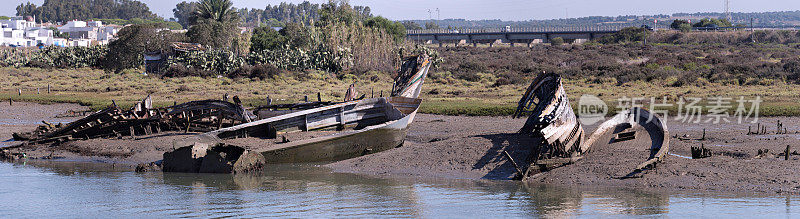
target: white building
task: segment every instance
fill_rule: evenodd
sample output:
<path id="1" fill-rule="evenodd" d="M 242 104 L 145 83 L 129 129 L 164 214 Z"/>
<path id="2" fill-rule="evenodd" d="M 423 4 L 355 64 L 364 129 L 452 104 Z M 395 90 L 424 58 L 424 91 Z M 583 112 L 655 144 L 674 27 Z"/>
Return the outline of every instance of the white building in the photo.
<path id="1" fill-rule="evenodd" d="M 42 45 L 47 46 L 60 46 L 64 47 L 75 46 L 82 46 L 101 45 L 106 44 L 115 38 L 118 31 L 118 26 L 104 26 L 101 21 L 69 21 L 64 25 L 56 29 L 60 32 L 69 34 L 69 39 L 57 38 L 54 35 L 54 30 L 47 28 L 43 25 L 37 25 L 34 18 L 30 17 L 24 18 L 20 17 L 16 17 L 6 20 L 0 20 L 0 27 L 3 31 L 0 35 L 0 46 L 25 47 L 29 47 Z"/>
<path id="2" fill-rule="evenodd" d="M 118 31 L 117 27 L 113 26 L 104 26 L 101 21 L 91 21 L 87 22 L 83 21 L 70 21 L 63 26 L 58 28 L 60 32 L 69 34 L 69 39 L 71 40 L 86 39 L 94 41 L 97 41 L 97 44 L 107 44 L 110 40 L 114 39 Z"/>

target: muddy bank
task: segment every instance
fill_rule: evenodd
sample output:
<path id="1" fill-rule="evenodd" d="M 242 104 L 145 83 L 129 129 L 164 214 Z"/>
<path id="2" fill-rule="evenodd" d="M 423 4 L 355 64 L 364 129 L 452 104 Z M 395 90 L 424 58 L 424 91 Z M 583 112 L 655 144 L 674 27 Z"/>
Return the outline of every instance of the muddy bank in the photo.
<path id="1" fill-rule="evenodd" d="M 747 135 L 749 125 L 755 130 L 756 124 L 710 124 L 678 123 L 668 119 L 671 154 L 654 169 L 648 171 L 640 178 L 618 179 L 619 176 L 629 172 L 646 159 L 649 147 L 631 148 L 594 148 L 577 163 L 541 174 L 528 181 L 534 182 L 575 187 L 614 187 L 652 189 L 722 191 L 770 193 L 800 193 L 800 175 L 793 172 L 800 163 L 800 155 L 791 155 L 788 161 L 779 155 L 790 144 L 792 152 L 800 150 L 800 117 L 760 118 L 760 124 L 768 126 L 769 135 Z M 527 138 L 513 134 L 525 121 L 503 117 L 461 117 L 430 115 L 419 115 L 412 125 L 404 147 L 326 165 L 339 172 L 363 173 L 367 174 L 465 178 L 507 179 L 514 175 L 513 166 L 501 155 L 502 151 L 507 150 L 517 162 L 523 163 L 528 152 L 526 146 Z M 691 146 L 698 147 L 702 144 L 713 152 L 711 157 L 702 159 L 689 159 Z M 789 133 L 775 136 L 777 120 L 782 122 Z M 701 138 L 704 127 L 706 131 L 706 140 L 681 140 L 676 137 Z M 595 126 L 585 126 L 588 133 L 594 132 Z M 767 154 L 758 156 L 758 150 L 770 150 Z"/>
<path id="2" fill-rule="evenodd" d="M 594 148 L 581 160 L 574 164 L 547 172 L 528 180 L 532 182 L 574 187 L 615 187 L 669 190 L 693 190 L 774 193 L 798 193 L 800 186 L 800 175 L 794 174 L 794 168 L 800 164 L 800 155 L 791 155 L 787 161 L 781 154 L 789 144 L 792 152 L 800 150 L 800 117 L 762 118 L 760 123 L 767 127 L 768 135 L 747 135 L 749 125 L 754 132 L 756 124 L 696 124 L 678 123 L 671 119 L 667 122 L 670 133 L 670 155 L 654 169 L 647 171 L 641 178 L 621 179 L 616 178 L 645 160 L 648 148 Z M 514 174 L 514 168 L 501 153 L 507 150 L 516 161 L 525 167 L 531 138 L 514 134 L 524 123 L 524 119 L 511 119 L 507 117 L 470 117 L 444 116 L 419 114 L 411 125 L 404 146 L 383 152 L 325 165 L 337 172 L 344 172 L 381 175 L 396 175 L 417 177 L 485 179 L 510 179 Z M 147 163 L 162 159 L 163 153 L 173 149 L 172 141 L 194 133 L 166 132 L 153 135 L 107 139 L 79 140 L 60 144 L 26 146 L 11 150 L 24 153 L 31 159 L 84 160 L 128 164 Z M 54 118 L 67 110 L 83 110 L 80 106 L 72 104 L 43 105 L 28 103 L 16 103 L 10 107 L 4 102 L 0 107 L 0 139 L 9 140 L 12 132 L 33 129 L 43 120 L 68 122 L 77 118 Z M 690 147 L 702 145 L 711 150 L 712 157 L 701 159 L 687 159 L 691 156 Z M 782 122 L 788 133 L 775 135 L 777 120 Z M 677 137 L 702 138 L 702 129 L 706 129 L 706 140 L 681 140 Z M 593 132 L 596 126 L 584 126 L 587 133 Z M 9 146 L 15 142 L 3 142 Z M 759 151 L 770 151 L 759 155 Z"/>
<path id="3" fill-rule="evenodd" d="M 0 147 L 15 144 L 6 140 L 11 139 L 12 132 L 29 131 L 41 124 L 41 121 L 46 121 L 54 123 L 67 123 L 75 120 L 77 117 L 62 117 L 65 112 L 72 111 L 81 111 L 88 110 L 88 107 L 81 106 L 77 104 L 43 104 L 20 102 L 15 102 L 11 106 L 8 102 L 0 102 L 0 141 L 5 141 L 0 143 Z"/>
<path id="4" fill-rule="evenodd" d="M 164 152 L 172 149 L 172 141 L 194 133 L 170 132 L 165 132 L 147 136 L 138 136 L 134 138 L 129 137 L 106 139 L 79 140 L 56 144 L 31 145 L 8 150 L 12 153 L 23 153 L 30 159 L 49 159 L 79 161 L 91 161 L 128 164 L 132 165 L 160 160 Z M 67 112 L 78 112 L 88 110 L 88 108 L 77 104 L 44 104 L 17 102 L 10 106 L 7 102 L 0 104 L 0 139 L 0 147 L 17 146 L 19 142 L 12 141 L 12 132 L 25 132 L 33 130 L 44 121 L 55 124 L 60 123 L 67 123 L 82 118 L 82 115 L 76 117 Z"/>

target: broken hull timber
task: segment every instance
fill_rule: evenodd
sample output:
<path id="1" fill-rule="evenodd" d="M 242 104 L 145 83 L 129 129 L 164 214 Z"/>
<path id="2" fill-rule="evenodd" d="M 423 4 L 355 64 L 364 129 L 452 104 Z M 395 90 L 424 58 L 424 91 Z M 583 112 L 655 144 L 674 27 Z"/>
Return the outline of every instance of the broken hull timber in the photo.
<path id="1" fill-rule="evenodd" d="M 649 151 L 647 158 L 645 161 L 633 167 L 630 173 L 618 178 L 627 178 L 634 177 L 643 170 L 652 166 L 665 158 L 669 151 L 669 132 L 665 122 L 649 111 L 641 108 L 637 107 L 621 112 L 600 125 L 597 129 L 589 138 L 586 142 L 593 148 L 617 148 L 628 149 L 632 151 Z"/>
<path id="2" fill-rule="evenodd" d="M 375 98 L 348 102 L 320 108 L 296 112 L 210 132 L 203 135 L 222 143 L 227 138 L 250 136 L 260 136 L 269 138 L 276 137 L 280 134 L 299 131 L 310 131 L 331 128 L 341 129 L 346 126 L 355 128 L 322 137 L 306 139 L 280 144 L 265 148 L 253 147 L 253 152 L 259 153 L 264 156 L 266 163 L 320 162 L 341 160 L 378 152 L 394 148 L 403 144 L 407 131 L 407 127 L 413 120 L 422 99 L 399 97 L 389 97 L 387 98 Z"/>
<path id="3" fill-rule="evenodd" d="M 574 158 L 579 156 L 588 150 L 588 145 L 583 144 L 584 135 L 584 131 L 575 114 L 570 104 L 559 75 L 551 73 L 544 73 L 535 78 L 519 102 L 518 108 L 514 115 L 515 118 L 520 117 L 524 114 L 530 114 L 524 126 L 520 129 L 519 133 L 529 133 L 542 138 L 543 142 L 539 145 L 538 154 L 535 154 L 534 160 L 558 158 Z"/>

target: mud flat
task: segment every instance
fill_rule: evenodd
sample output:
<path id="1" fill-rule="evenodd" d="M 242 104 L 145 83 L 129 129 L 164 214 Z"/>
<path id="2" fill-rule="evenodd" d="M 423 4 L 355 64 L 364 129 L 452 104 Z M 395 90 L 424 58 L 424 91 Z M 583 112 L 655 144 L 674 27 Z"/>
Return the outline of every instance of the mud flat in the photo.
<path id="1" fill-rule="evenodd" d="M 756 193 L 800 193 L 800 174 L 796 172 L 800 162 L 800 155 L 791 155 L 787 161 L 781 153 L 790 145 L 790 153 L 800 150 L 800 118 L 794 117 L 776 117 L 772 118 L 760 118 L 759 122 L 772 134 L 760 135 L 747 135 L 749 125 L 754 132 L 757 124 L 735 124 L 679 123 L 668 117 L 670 135 L 670 155 L 653 169 L 646 171 L 641 178 L 618 179 L 647 158 L 648 147 L 636 148 L 593 148 L 582 159 L 571 165 L 546 172 L 528 180 L 532 182 L 575 187 L 601 187 L 669 190 L 687 190 Z M 505 149 L 519 163 L 526 166 L 527 144 L 528 138 L 513 134 L 525 121 L 503 117 L 463 117 L 428 115 L 419 115 L 409 131 L 409 135 L 403 147 L 380 153 L 338 162 L 326 165 L 338 172 L 362 173 L 380 175 L 398 175 L 432 177 L 507 179 L 514 175 L 515 169 L 501 154 Z M 700 147 L 701 144 L 712 151 L 712 157 L 691 160 L 691 147 Z M 783 123 L 789 134 L 774 134 L 777 130 L 777 121 Z M 706 140 L 682 140 L 678 138 L 700 139 L 704 128 L 706 131 Z M 590 133 L 596 129 L 596 125 L 584 127 Z M 770 151 L 760 156 L 757 151 L 765 149 Z"/>
<path id="2" fill-rule="evenodd" d="M 756 193 L 800 193 L 800 175 L 796 171 L 800 163 L 800 155 L 793 154 L 800 149 L 800 117 L 760 118 L 760 125 L 766 127 L 768 134 L 748 135 L 748 125 L 755 132 L 757 124 L 739 124 L 679 123 L 668 117 L 668 124 L 670 134 L 670 155 L 653 169 L 648 170 L 640 178 L 618 179 L 617 177 L 644 161 L 647 148 L 594 148 L 575 164 L 553 170 L 528 179 L 529 182 L 575 187 L 609 187 L 666 190 L 687 190 Z M 515 134 L 524 123 L 524 119 L 513 119 L 506 117 L 466 117 L 419 114 L 411 125 L 404 146 L 386 151 L 325 165 L 334 171 L 387 176 L 392 175 L 441 178 L 492 179 L 510 179 L 516 171 L 501 152 L 506 151 L 522 166 L 527 166 L 526 157 L 530 153 L 529 144 L 532 138 Z M 132 165 L 160 160 L 164 152 L 173 149 L 172 141 L 194 133 L 164 132 L 155 135 L 106 139 L 80 140 L 53 145 L 35 145 L 16 148 L 10 151 L 25 153 L 31 159 L 82 160 L 128 164 Z M 4 102 L 0 107 L 0 139 L 11 139 L 11 132 L 31 130 L 42 121 L 68 121 L 75 118 L 54 118 L 68 110 L 83 110 L 80 106 L 73 104 L 44 105 L 28 103 L 15 103 L 10 107 Z M 691 160 L 691 148 L 702 145 L 711 151 L 711 157 Z M 259 147 L 264 140 L 234 139 L 230 142 Z M 782 122 L 788 133 L 776 134 L 778 121 Z M 787 161 L 782 154 L 790 144 L 790 155 Z M 585 126 L 587 133 L 593 132 L 596 126 Z M 706 139 L 696 140 L 702 137 L 703 129 L 706 129 Z M 14 145 L 14 142 L 2 142 L 6 145 Z M 694 140 L 680 140 L 685 137 Z"/>
<path id="3" fill-rule="evenodd" d="M 14 102 L 11 106 L 7 101 L 0 103 L 0 141 L 5 141 L 11 138 L 13 132 L 28 131 L 43 123 L 40 121 L 57 122 L 61 122 L 66 123 L 78 119 L 71 117 L 64 117 L 56 118 L 60 115 L 68 111 L 81 111 L 89 109 L 77 104 L 43 104 L 20 102 Z M 12 144 L 12 142 L 2 142 L 0 146 L 6 146 Z"/>

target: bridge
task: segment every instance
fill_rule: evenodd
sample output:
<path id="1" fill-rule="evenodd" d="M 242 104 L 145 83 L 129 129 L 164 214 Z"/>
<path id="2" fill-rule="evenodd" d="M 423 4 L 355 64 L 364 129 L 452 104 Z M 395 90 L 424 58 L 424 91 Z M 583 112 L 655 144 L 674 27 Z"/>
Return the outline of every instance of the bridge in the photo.
<path id="1" fill-rule="evenodd" d="M 516 44 L 526 44 L 529 48 L 532 44 L 539 43 L 548 43 L 555 38 L 562 38 L 565 43 L 581 43 L 601 37 L 618 31 L 627 27 L 635 27 L 631 24 L 623 25 L 582 26 L 570 27 L 543 27 L 521 28 L 498 28 L 476 29 L 445 29 L 423 30 L 409 30 L 406 38 L 421 43 L 427 44 L 438 43 L 440 47 L 446 44 L 451 44 L 457 46 L 464 44 L 473 44 L 474 47 L 478 44 L 487 44 L 491 47 L 496 43 L 509 43 L 512 47 Z"/>

